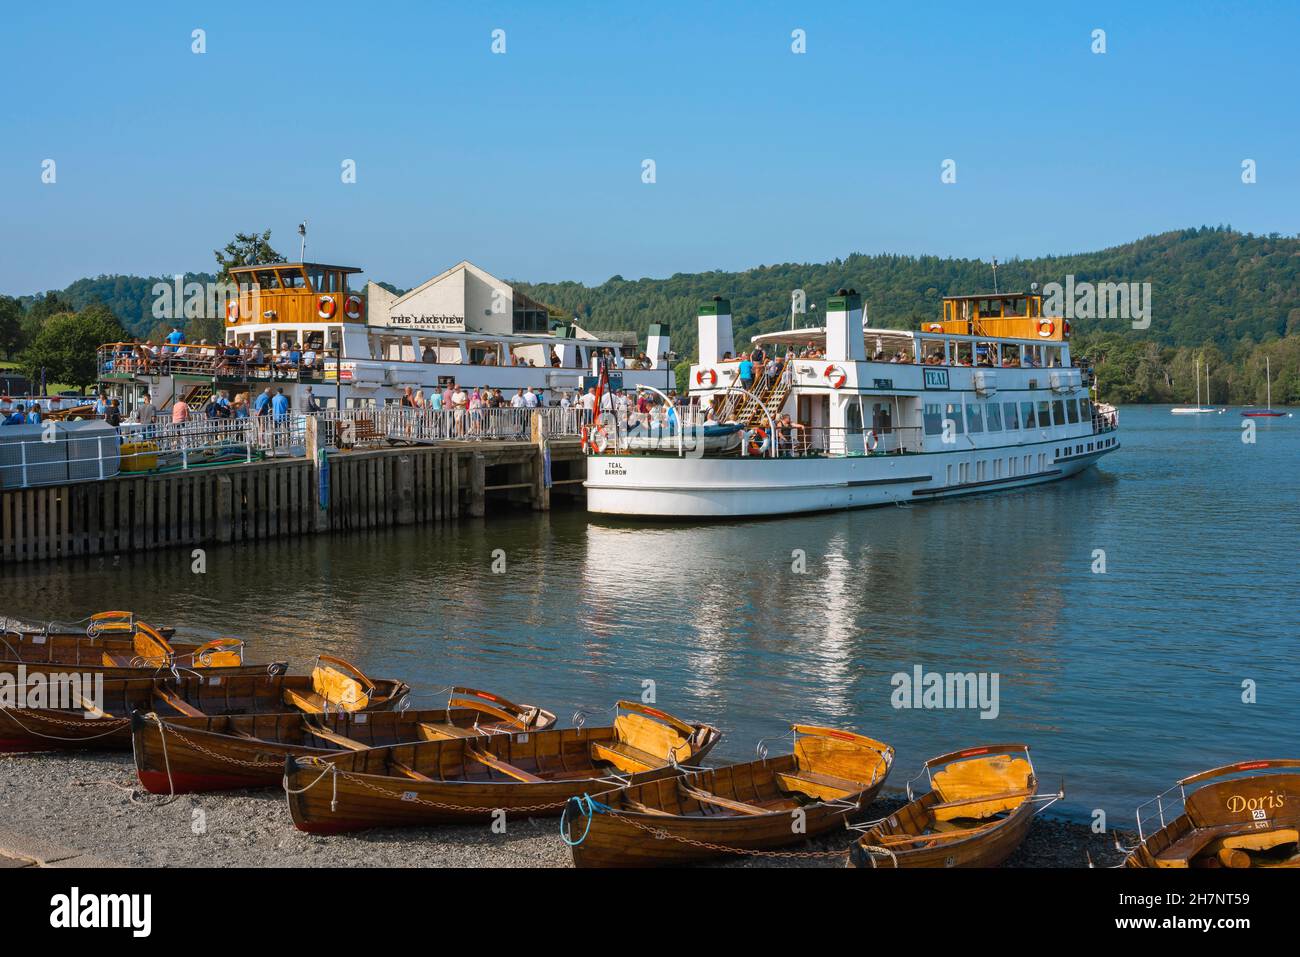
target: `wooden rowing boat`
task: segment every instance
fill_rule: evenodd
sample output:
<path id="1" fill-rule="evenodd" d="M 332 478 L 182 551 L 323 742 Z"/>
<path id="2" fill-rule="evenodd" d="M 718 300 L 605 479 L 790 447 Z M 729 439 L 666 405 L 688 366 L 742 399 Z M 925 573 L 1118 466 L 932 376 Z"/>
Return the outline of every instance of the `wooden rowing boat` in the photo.
<path id="1" fill-rule="evenodd" d="M 1036 795 L 1037 781 L 1027 744 L 1006 744 L 972 748 L 936 757 L 927 762 L 923 770 L 930 784 L 929 792 L 913 800 L 911 782 L 907 783 L 910 803 L 888 817 L 859 828 L 866 831 L 851 851 L 850 867 L 995 867 L 1007 859 L 1024 841 L 1035 813 L 1063 797 L 1063 793 Z"/>
<path id="2" fill-rule="evenodd" d="M 479 689 L 452 688 L 448 708 L 308 715 L 301 713 L 199 717 L 163 717 L 155 713 L 132 715 L 133 750 L 138 777 L 146 791 L 163 794 L 276 786 L 281 782 L 287 756 L 331 755 L 353 750 L 422 741 L 544 730 L 555 725 L 556 715 L 535 706 L 521 706 Z"/>
<path id="3" fill-rule="evenodd" d="M 126 748 L 131 746 L 130 714 L 135 711 L 155 712 L 165 717 L 273 713 L 296 710 L 311 713 L 342 711 L 348 712 L 392 709 L 410 690 L 402 681 L 371 679 L 343 659 L 322 655 L 310 675 L 220 675 L 188 674 L 178 678 L 105 678 L 100 674 L 63 673 L 41 683 L 39 704 L 35 696 L 37 681 L 22 689 L 24 701 L 13 700 L 18 690 L 3 681 L 4 672 L 0 670 L 0 751 L 32 751 L 73 748 Z"/>
<path id="4" fill-rule="evenodd" d="M 7 632 L 25 635 L 32 634 L 96 637 L 111 636 L 129 636 L 134 633 L 138 618 L 133 611 L 112 610 L 97 613 L 73 623 L 50 622 L 39 628 L 6 628 Z M 175 629 L 171 627 L 159 627 L 157 630 L 169 639 L 175 635 Z"/>
<path id="5" fill-rule="evenodd" d="M 84 673 L 101 674 L 106 678 L 147 677 L 166 671 L 193 670 L 216 674 L 237 674 L 282 673 L 288 668 L 285 662 L 246 664 L 243 660 L 244 641 L 233 638 L 220 638 L 201 644 L 170 641 L 160 630 L 137 620 L 132 632 L 111 631 L 94 637 L 79 633 L 26 632 L 0 634 L 0 665 L 23 665 L 27 674 L 64 672 L 72 668 Z"/>
<path id="6" fill-rule="evenodd" d="M 709 725 L 687 723 L 655 708 L 620 700 L 614 725 L 412 743 L 330 756 L 287 759 L 284 784 L 291 816 L 296 827 L 310 833 L 335 833 L 368 828 L 493 820 L 497 813 L 558 816 L 568 799 L 590 791 L 679 773 L 676 764 L 700 759 L 716 744 L 722 733 Z"/>
<path id="7" fill-rule="evenodd" d="M 1250 761 L 1208 770 L 1182 779 L 1169 790 L 1138 809 L 1139 843 L 1123 862 L 1129 868 L 1251 867 L 1272 868 L 1300 868 L 1300 772 L 1300 759 Z M 1154 805 L 1158 808 L 1160 827 L 1147 834 L 1142 810 Z M 1181 812 L 1167 813 L 1165 801 L 1176 789 Z M 1190 794 L 1186 789 L 1199 784 Z"/>
<path id="8" fill-rule="evenodd" d="M 793 753 L 741 764 L 692 771 L 572 801 L 561 822 L 561 831 L 571 848 L 573 864 L 580 867 L 675 865 L 731 854 L 728 850 L 759 852 L 793 845 L 839 827 L 870 805 L 884 783 L 893 761 L 894 749 L 887 744 L 847 731 L 795 724 Z"/>

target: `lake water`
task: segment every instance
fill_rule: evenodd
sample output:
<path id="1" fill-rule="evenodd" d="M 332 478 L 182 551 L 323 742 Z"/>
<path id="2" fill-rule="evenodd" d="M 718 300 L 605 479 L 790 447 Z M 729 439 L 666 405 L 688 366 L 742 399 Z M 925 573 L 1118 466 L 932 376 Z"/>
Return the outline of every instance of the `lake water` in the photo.
<path id="1" fill-rule="evenodd" d="M 1300 662 L 1296 562 L 1300 552 L 1300 419 L 1257 420 L 1257 442 L 1244 445 L 1238 415 L 1172 416 L 1165 407 L 1130 407 L 1121 412 L 1122 449 L 1079 478 L 1035 488 L 930 504 L 769 521 L 687 526 L 590 522 L 580 510 L 500 514 L 443 528 L 401 529 L 262 545 L 208 549 L 206 575 L 193 574 L 188 550 L 3 569 L 4 611 L 14 617 L 71 619 L 115 607 L 204 636 L 232 634 L 254 639 L 256 658 L 289 657 L 301 669 L 318 650 L 346 656 L 378 676 L 404 678 L 423 694 L 457 682 L 555 710 L 565 724 L 576 707 L 603 708 L 653 682 L 659 706 L 724 728 L 719 759 L 748 760 L 759 737 L 781 735 L 792 720 L 852 728 L 893 743 L 899 756 L 889 784 L 899 788 L 929 756 L 980 743 L 1028 742 L 1045 787 L 1066 780 L 1065 813 L 1081 817 L 1103 807 L 1111 826 L 1131 824 L 1134 807 L 1189 773 L 1241 759 L 1300 755 Z M 998 673 L 1000 713 L 990 721 L 974 710 L 903 710 L 892 707 L 892 674 L 925 671 Z M 806 572 L 792 571 L 795 549 L 806 555 Z M 1097 549 L 1105 551 L 1105 574 L 1093 573 Z M 505 573 L 492 572 L 495 551 L 504 552 Z M 1242 703 L 1246 681 L 1254 683 L 1255 703 Z"/>

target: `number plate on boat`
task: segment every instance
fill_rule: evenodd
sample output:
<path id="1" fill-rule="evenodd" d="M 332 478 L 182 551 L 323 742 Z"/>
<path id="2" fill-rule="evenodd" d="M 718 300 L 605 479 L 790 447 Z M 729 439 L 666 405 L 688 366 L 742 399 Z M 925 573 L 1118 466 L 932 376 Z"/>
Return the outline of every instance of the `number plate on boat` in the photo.
<path id="1" fill-rule="evenodd" d="M 358 713 L 354 715 L 354 719 L 356 724 L 362 724 L 366 723 L 368 719 L 368 715 L 364 713 Z"/>
<path id="2" fill-rule="evenodd" d="M 417 793 L 415 792 L 407 791 L 402 793 L 402 801 L 413 801 L 417 800 Z"/>
<path id="3" fill-rule="evenodd" d="M 44 644 L 46 640 L 44 635 L 37 635 L 32 637 L 32 644 Z"/>
<path id="4" fill-rule="evenodd" d="M 206 682 L 211 686 L 218 686 L 222 683 L 222 678 L 218 677 L 209 677 Z"/>

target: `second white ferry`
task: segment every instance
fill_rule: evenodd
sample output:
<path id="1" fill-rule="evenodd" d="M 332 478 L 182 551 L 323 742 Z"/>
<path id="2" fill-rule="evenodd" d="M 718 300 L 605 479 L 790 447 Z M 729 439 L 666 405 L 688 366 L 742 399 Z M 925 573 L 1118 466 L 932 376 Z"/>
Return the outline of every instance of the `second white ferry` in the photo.
<path id="1" fill-rule="evenodd" d="M 697 518 L 777 515 L 919 501 L 1056 481 L 1082 472 L 1119 447 L 1117 410 L 1096 400 L 1092 371 L 1071 356 L 1068 321 L 1043 315 L 1042 296 L 1035 293 L 945 297 L 942 318 L 914 332 L 866 327 L 859 295 L 843 289 L 826 306 L 826 326 L 755 335 L 750 353 L 735 354 L 729 301 L 716 298 L 699 309 L 699 358 L 690 371 L 691 403 L 670 421 L 647 422 L 633 413 L 624 424 L 607 420 L 588 463 L 587 504 L 590 511 L 614 515 Z"/>

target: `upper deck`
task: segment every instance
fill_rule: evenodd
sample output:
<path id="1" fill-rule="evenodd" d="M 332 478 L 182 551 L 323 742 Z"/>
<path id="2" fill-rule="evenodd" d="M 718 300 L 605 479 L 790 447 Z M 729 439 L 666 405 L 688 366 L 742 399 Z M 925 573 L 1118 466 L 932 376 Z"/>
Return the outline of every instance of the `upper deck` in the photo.
<path id="1" fill-rule="evenodd" d="M 228 326 L 317 323 L 335 321 L 363 323 L 367 320 L 365 297 L 349 288 L 348 277 L 362 272 L 361 268 L 304 262 L 288 262 L 238 267 L 229 269 L 231 281 L 238 286 L 238 293 L 225 303 L 225 319 Z"/>

